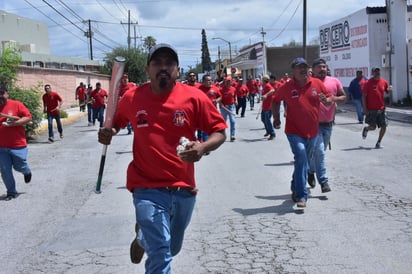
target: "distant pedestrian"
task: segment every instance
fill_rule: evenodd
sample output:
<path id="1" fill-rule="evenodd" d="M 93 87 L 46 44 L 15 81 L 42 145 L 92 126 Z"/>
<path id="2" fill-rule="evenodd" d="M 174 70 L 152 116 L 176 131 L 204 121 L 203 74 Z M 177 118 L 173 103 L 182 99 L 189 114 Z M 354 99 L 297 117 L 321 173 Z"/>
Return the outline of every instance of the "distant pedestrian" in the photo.
<path id="1" fill-rule="evenodd" d="M 258 92 L 258 88 L 256 84 L 256 80 L 254 79 L 252 75 L 249 75 L 247 80 L 246 83 L 247 88 L 248 86 L 249 92 L 249 98 L 250 110 L 252 111 L 254 110 L 255 100 L 256 95 Z"/>
<path id="2" fill-rule="evenodd" d="M 96 118 L 99 122 L 99 126 L 103 128 L 104 122 L 104 113 L 107 101 L 108 96 L 108 92 L 105 90 L 101 88 L 101 84 L 102 83 L 98 82 L 96 84 L 96 88 L 94 89 L 90 95 L 90 99 L 91 98 L 93 102 L 92 106 L 93 112 L 93 125 L 95 125 Z"/>
<path id="3" fill-rule="evenodd" d="M 190 72 L 188 75 L 188 78 L 186 84 L 190 86 L 192 86 L 198 88 L 200 85 L 201 84 L 197 82 L 197 77 L 195 73 L 194 72 Z"/>
<path id="4" fill-rule="evenodd" d="M 376 127 L 380 128 L 378 140 L 375 146 L 376 149 L 382 148 L 381 142 L 385 134 L 388 123 L 385 108 L 385 104 L 384 97 L 385 93 L 390 94 L 392 91 L 392 86 L 388 84 L 388 82 L 380 76 L 380 68 L 374 68 L 372 71 L 373 77 L 367 81 L 364 87 L 362 99 L 363 103 L 364 112 L 366 116 L 365 122 L 369 125 L 363 128 L 362 135 L 363 139 L 365 139 L 369 130 L 375 130 Z"/>
<path id="5" fill-rule="evenodd" d="M 230 141 L 232 142 L 236 140 L 236 122 L 235 111 L 237 103 L 236 91 L 234 87 L 232 85 L 232 78 L 229 76 L 224 79 L 224 83 L 220 91 L 222 95 L 222 98 L 220 102 L 220 110 L 223 117 L 225 121 L 226 121 L 229 116 L 230 128 Z"/>
<path id="6" fill-rule="evenodd" d="M 367 78 L 363 76 L 363 72 L 359 70 L 359 71 L 356 72 L 356 78 L 355 78 L 351 81 L 349 86 L 348 91 L 351 95 L 354 104 L 356 109 L 357 115 L 358 120 L 359 124 L 363 124 L 364 115 L 362 103 L 362 91 L 363 87 L 367 81 Z"/>
<path id="7" fill-rule="evenodd" d="M 92 94 L 93 88 L 91 84 L 88 84 L 86 95 L 86 100 L 87 112 L 88 122 L 88 126 L 91 126 L 93 123 L 93 108 L 92 110 L 93 101 L 90 97 L 91 92 Z"/>
<path id="8" fill-rule="evenodd" d="M 32 115 L 24 104 L 16 100 L 9 99 L 8 89 L 5 85 L 1 85 L 0 90 L 0 170 L 2 180 L 7 190 L 5 200 L 10 200 L 15 198 L 19 195 L 16 189 L 16 183 L 13 174 L 13 169 L 23 174 L 25 183 L 29 183 L 32 177 L 32 173 L 27 161 L 27 157 L 28 151 L 25 130 L 23 125 L 29 123 L 32 119 Z"/>
<path id="9" fill-rule="evenodd" d="M 86 97 L 87 91 L 86 86 L 82 83 L 84 82 L 80 82 L 79 86 L 76 88 L 75 95 L 75 100 L 79 100 L 79 104 L 80 112 L 85 112 L 86 106 Z"/>
<path id="10" fill-rule="evenodd" d="M 129 79 L 128 74 L 123 74 L 120 85 L 119 99 L 123 96 L 126 91 L 133 88 L 133 87 L 138 86 L 134 83 L 129 81 Z M 129 122 L 127 125 L 128 134 L 130 135 L 132 132 L 133 131 L 131 123 Z"/>
<path id="11" fill-rule="evenodd" d="M 292 61 L 291 66 L 293 70 L 293 78 L 280 87 L 275 93 L 273 97 L 273 115 L 275 128 L 279 127 L 280 122 L 277 114 L 282 100 L 287 102 L 288 111 L 286 118 L 285 132 L 294 156 L 294 169 L 291 182 L 292 200 L 297 203 L 297 207 L 306 207 L 306 203 L 308 195 L 306 184 L 307 175 L 309 168 L 309 160 L 313 152 L 318 132 L 318 125 L 319 121 L 318 114 L 321 102 L 326 104 L 330 104 L 332 100 L 323 83 L 318 79 L 308 76 L 308 64 L 304 58 L 297 58 Z"/>
<path id="12" fill-rule="evenodd" d="M 60 112 L 63 102 L 62 98 L 56 91 L 52 91 L 50 83 L 44 86 L 45 93 L 42 97 L 43 103 L 43 113 L 47 113 L 48 125 L 48 134 L 49 138 L 47 139 L 51 142 L 55 142 L 54 141 L 53 118 L 56 121 L 57 129 L 60 135 L 60 138 L 63 138 L 63 129 L 61 121 Z"/>
<path id="13" fill-rule="evenodd" d="M 320 104 L 318 116 L 319 116 L 318 133 L 313 154 L 309 161 L 308 184 L 313 188 L 316 182 L 315 175 L 321 187 L 322 193 L 330 192 L 331 190 L 326 170 L 326 150 L 331 139 L 335 113 L 336 103 L 344 103 L 346 99 L 346 96 L 341 82 L 336 78 L 327 75 L 327 65 L 325 60 L 321 58 L 314 60 L 312 67 L 313 71 L 313 76 L 321 80 L 326 88 L 327 91 L 331 96 L 333 102 L 329 105 Z"/>
<path id="14" fill-rule="evenodd" d="M 272 116 L 272 97 L 275 92 L 275 90 L 271 84 L 270 83 L 270 76 L 265 74 L 262 78 L 263 91 L 262 92 L 262 103 L 261 120 L 264 125 L 266 132 L 263 137 L 265 137 L 269 136 L 267 140 L 273 140 L 276 136 L 273 125 L 271 120 Z"/>
<path id="15" fill-rule="evenodd" d="M 247 87 L 243 82 L 243 78 L 239 78 L 236 87 L 235 85 L 237 99 L 238 103 L 236 107 L 236 113 L 238 116 L 240 110 L 241 117 L 245 117 L 245 113 L 247 102 L 247 98 L 249 93 L 249 89 Z"/>
<path id="16" fill-rule="evenodd" d="M 217 108 L 217 104 L 221 101 L 221 94 L 219 88 L 212 84 L 213 83 L 210 75 L 205 74 L 202 79 L 202 83 L 199 87 L 199 89 L 203 91 L 208 97 Z M 198 132 L 200 131 L 200 141 L 202 142 L 207 141 L 209 137 L 207 133 L 203 131 L 199 130 Z"/>

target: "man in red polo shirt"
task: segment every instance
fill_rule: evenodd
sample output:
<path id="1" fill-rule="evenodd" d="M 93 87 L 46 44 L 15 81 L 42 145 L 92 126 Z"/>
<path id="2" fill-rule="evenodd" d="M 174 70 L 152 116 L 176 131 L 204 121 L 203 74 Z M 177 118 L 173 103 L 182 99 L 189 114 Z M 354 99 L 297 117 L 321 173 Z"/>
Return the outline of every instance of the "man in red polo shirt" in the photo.
<path id="1" fill-rule="evenodd" d="M 304 58 L 297 58 L 292 61 L 291 66 L 293 70 L 293 78 L 278 89 L 273 96 L 273 110 L 274 126 L 279 129 L 280 121 L 277 114 L 282 100 L 285 101 L 288 108 L 286 119 L 285 131 L 294 157 L 294 168 L 291 185 L 292 195 L 292 200 L 297 203 L 297 207 L 306 207 L 307 196 L 306 181 L 309 168 L 308 161 L 312 156 L 318 132 L 318 121 L 319 123 L 318 112 L 320 107 L 320 103 L 331 104 L 332 100 L 324 85 L 321 80 L 308 76 L 308 64 Z"/>
<path id="2" fill-rule="evenodd" d="M 61 121 L 60 112 L 63 102 L 62 98 L 56 91 L 52 91 L 50 83 L 44 86 L 45 93 L 42 97 L 44 109 L 43 110 L 44 113 L 47 113 L 48 125 L 48 132 L 49 138 L 47 139 L 51 142 L 54 142 L 53 119 L 57 120 L 56 121 L 57 128 L 61 138 L 63 138 L 63 129 Z"/>

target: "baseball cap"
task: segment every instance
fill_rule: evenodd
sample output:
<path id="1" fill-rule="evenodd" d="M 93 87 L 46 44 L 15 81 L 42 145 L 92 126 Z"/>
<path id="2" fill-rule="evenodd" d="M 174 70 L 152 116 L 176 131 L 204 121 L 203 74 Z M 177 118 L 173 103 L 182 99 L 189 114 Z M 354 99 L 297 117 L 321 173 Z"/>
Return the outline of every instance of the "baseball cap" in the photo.
<path id="1" fill-rule="evenodd" d="M 226 81 L 231 81 L 233 79 L 229 76 L 224 79 Z"/>
<path id="2" fill-rule="evenodd" d="M 128 74 L 123 74 L 122 79 L 128 79 Z"/>
<path id="3" fill-rule="evenodd" d="M 269 81 L 270 78 L 269 75 L 265 74 L 262 78 L 263 80 L 268 81 Z"/>
<path id="4" fill-rule="evenodd" d="M 376 67 L 372 69 L 372 72 L 380 71 L 380 68 L 378 67 Z"/>
<path id="5" fill-rule="evenodd" d="M 325 60 L 321 58 L 318 58 L 314 60 L 312 66 L 313 67 L 314 67 L 320 64 L 326 64 L 326 61 Z"/>
<path id="6" fill-rule="evenodd" d="M 291 68 L 293 68 L 302 64 L 304 64 L 308 66 L 308 65 L 305 59 L 301 57 L 297 57 L 299 58 L 295 58 L 291 63 Z"/>
<path id="7" fill-rule="evenodd" d="M 152 47 L 149 51 L 149 52 L 147 60 L 147 65 L 149 65 L 150 61 L 153 59 L 154 55 L 162 51 L 166 51 L 166 52 L 170 53 L 177 63 L 179 65 L 178 55 L 176 50 L 170 45 L 165 43 L 161 43 Z"/>

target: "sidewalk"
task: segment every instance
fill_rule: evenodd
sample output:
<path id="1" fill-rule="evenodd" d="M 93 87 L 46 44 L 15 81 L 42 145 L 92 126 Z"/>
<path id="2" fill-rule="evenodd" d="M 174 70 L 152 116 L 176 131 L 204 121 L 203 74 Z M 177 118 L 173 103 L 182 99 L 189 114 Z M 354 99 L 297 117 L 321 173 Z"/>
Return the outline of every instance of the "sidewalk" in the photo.
<path id="1" fill-rule="evenodd" d="M 412 124 L 412 107 L 408 106 L 404 106 L 406 107 L 386 107 L 386 109 L 387 115 L 389 120 L 394 121 Z M 351 102 L 347 102 L 347 103 L 340 105 L 338 105 L 337 110 L 343 112 L 347 111 L 352 112 L 356 112 L 354 104 Z M 356 119 L 356 114 L 354 114 L 354 119 Z"/>

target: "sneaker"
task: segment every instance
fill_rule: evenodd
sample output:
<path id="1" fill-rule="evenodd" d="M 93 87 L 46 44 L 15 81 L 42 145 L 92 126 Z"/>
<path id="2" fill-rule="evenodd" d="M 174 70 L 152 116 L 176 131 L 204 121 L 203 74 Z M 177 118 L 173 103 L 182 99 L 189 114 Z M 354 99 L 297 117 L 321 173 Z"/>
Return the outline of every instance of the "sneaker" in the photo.
<path id="1" fill-rule="evenodd" d="M 292 201 L 296 203 L 297 201 L 296 193 L 292 191 L 291 197 Z"/>
<path id="2" fill-rule="evenodd" d="M 312 173 L 308 172 L 308 183 L 312 189 L 313 188 L 316 186 L 316 181 L 314 173 Z"/>
<path id="3" fill-rule="evenodd" d="M 144 250 L 139 244 L 137 239 L 137 235 L 139 230 L 139 225 L 136 223 L 135 227 L 136 237 L 133 241 L 130 246 L 130 254 L 131 262 L 135 264 L 139 264 L 141 261 L 145 251 Z"/>
<path id="4" fill-rule="evenodd" d="M 90 122 L 89 121 L 88 126 L 92 126 L 92 123 Z"/>
<path id="5" fill-rule="evenodd" d="M 13 199 L 17 198 L 17 194 L 8 194 L 5 199 L 5 201 L 9 201 Z"/>
<path id="6" fill-rule="evenodd" d="M 297 207 L 301 208 L 305 208 L 306 206 L 306 201 L 305 200 L 301 200 L 297 202 Z"/>
<path id="7" fill-rule="evenodd" d="M 32 173 L 27 173 L 29 174 L 24 174 L 24 179 L 25 183 L 30 183 L 32 177 Z"/>
<path id="8" fill-rule="evenodd" d="M 60 135 L 61 140 L 62 139 L 64 138 L 64 137 L 62 133 Z"/>
<path id="9" fill-rule="evenodd" d="M 236 140 L 235 136 L 231 136 L 230 141 L 233 142 Z"/>
<path id="10" fill-rule="evenodd" d="M 276 136 L 277 135 L 271 134 L 268 139 L 269 140 L 273 140 Z"/>
<path id="11" fill-rule="evenodd" d="M 378 141 L 375 146 L 376 150 L 377 149 L 383 148 L 383 145 L 382 147 L 379 141 Z"/>
<path id="12" fill-rule="evenodd" d="M 326 183 L 321 184 L 321 192 L 323 193 L 330 192 L 331 190 L 330 186 L 329 186 L 328 182 L 324 182 Z"/>
<path id="13" fill-rule="evenodd" d="M 366 139 L 368 131 L 368 127 L 364 127 L 362 133 L 363 140 L 364 139 Z"/>
<path id="14" fill-rule="evenodd" d="M 53 137 L 49 137 L 48 139 L 50 142 L 54 142 L 54 138 Z"/>
<path id="15" fill-rule="evenodd" d="M 271 134 L 268 133 L 264 134 L 264 137 L 266 137 L 270 135 Z"/>

